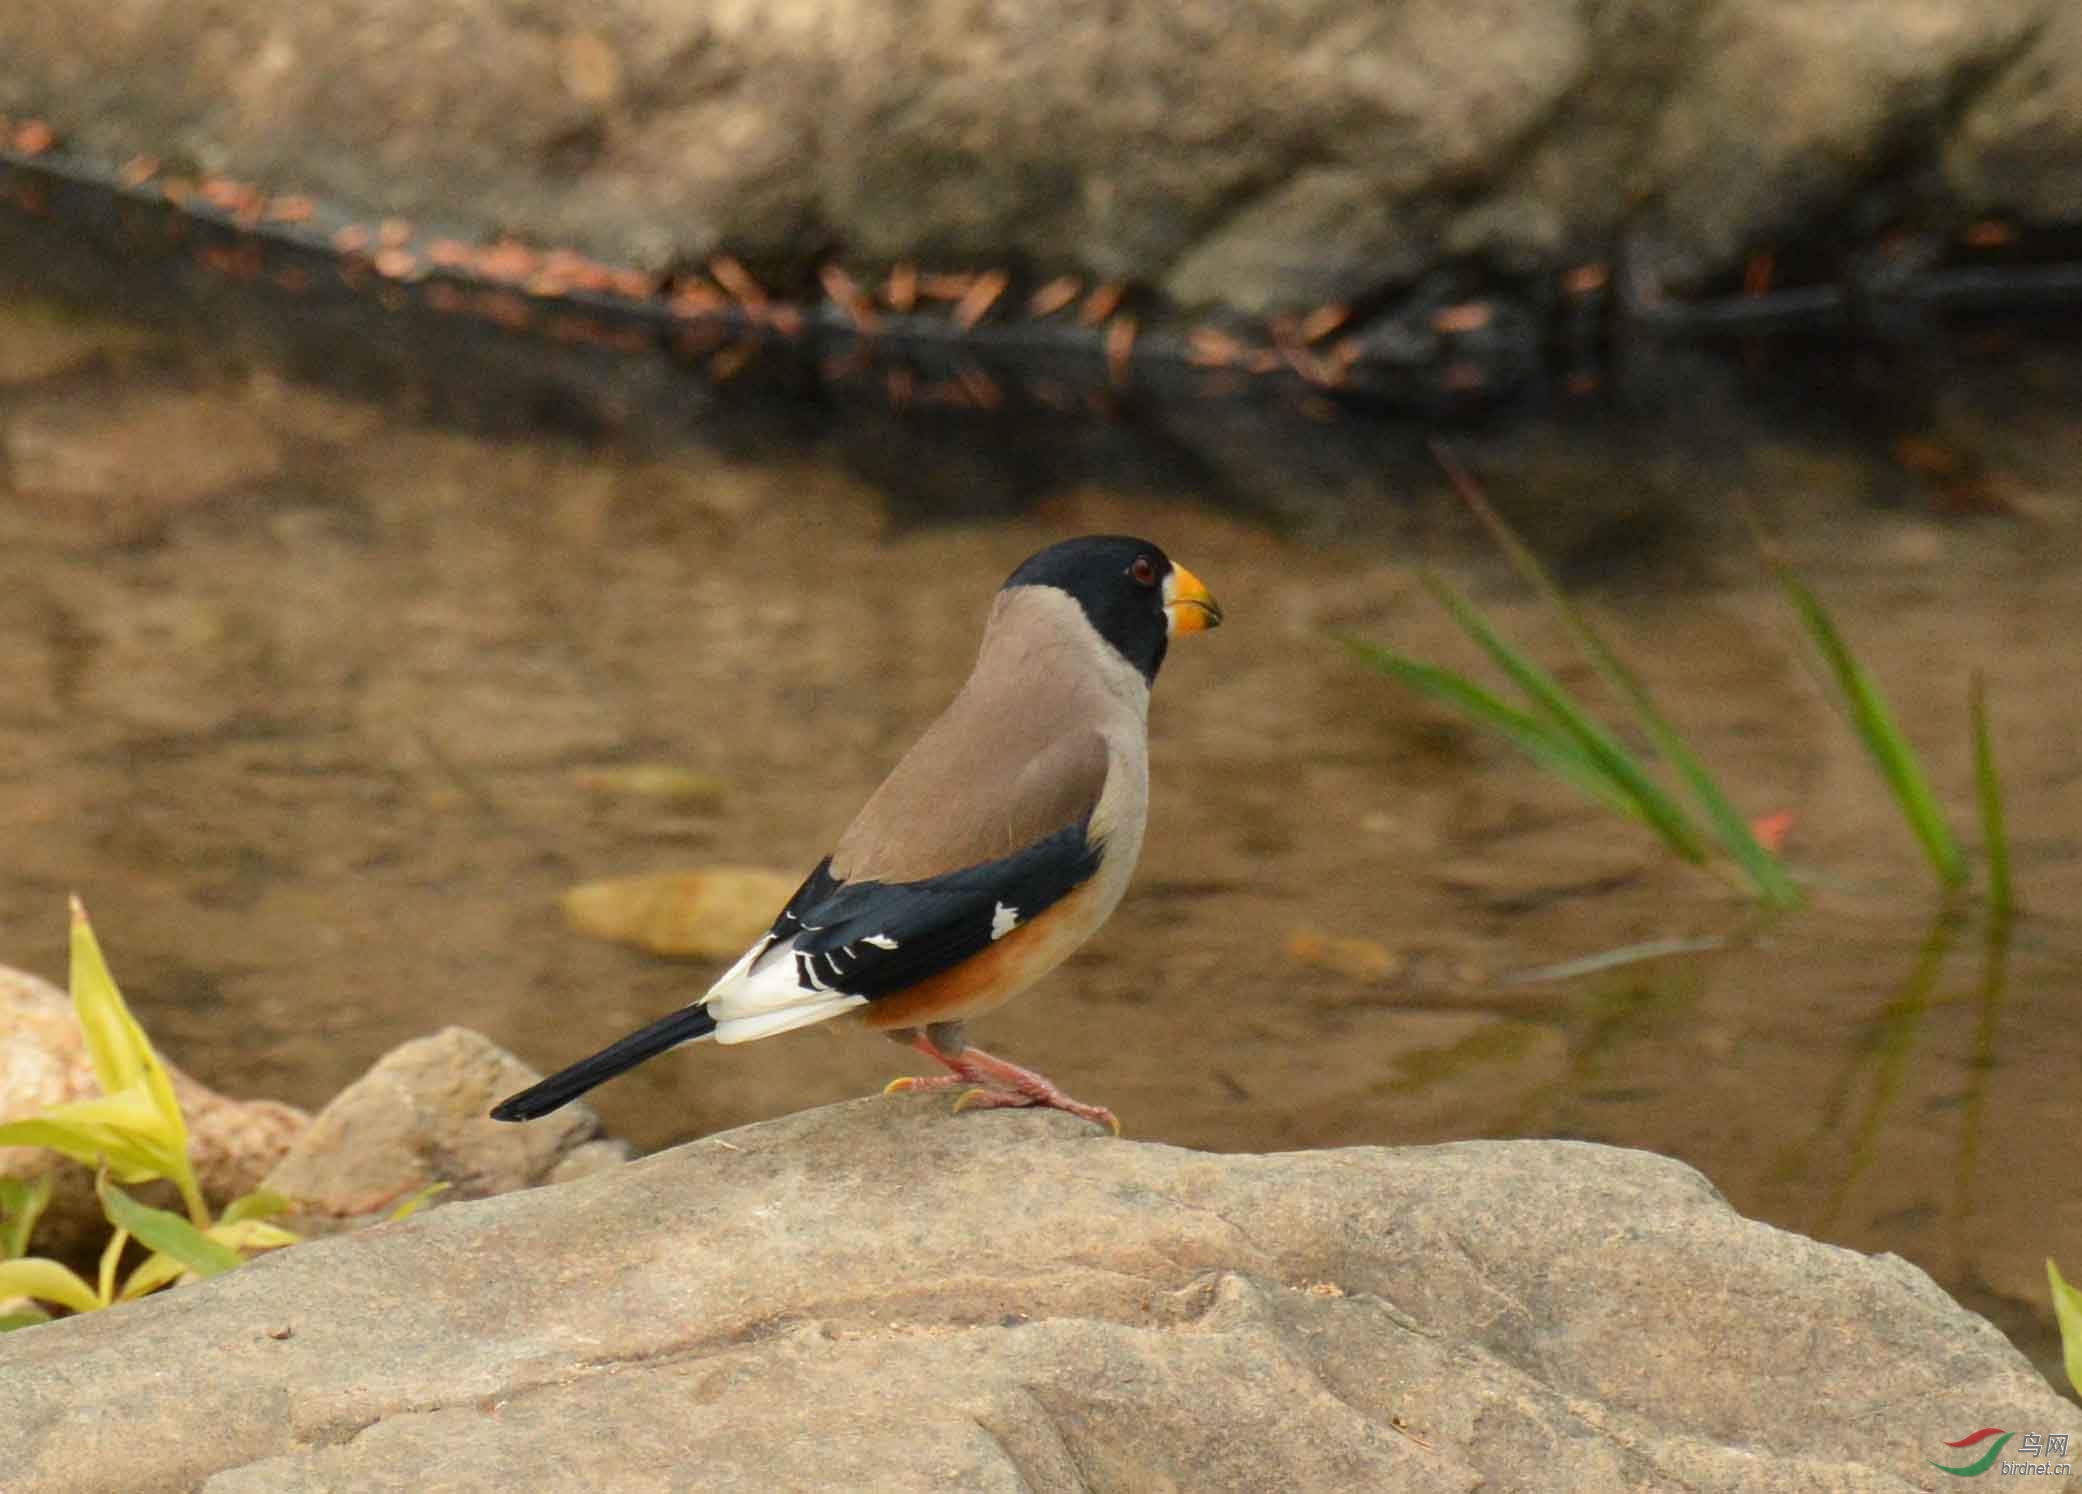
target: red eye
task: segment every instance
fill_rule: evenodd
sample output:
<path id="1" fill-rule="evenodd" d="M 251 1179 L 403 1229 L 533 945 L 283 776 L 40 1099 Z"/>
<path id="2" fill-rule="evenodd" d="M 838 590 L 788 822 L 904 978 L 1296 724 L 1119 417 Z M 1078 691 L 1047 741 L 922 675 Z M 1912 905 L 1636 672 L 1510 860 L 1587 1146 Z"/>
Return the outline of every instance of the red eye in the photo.
<path id="1" fill-rule="evenodd" d="M 1139 584 L 1146 587 L 1153 586 L 1156 580 L 1156 572 L 1154 564 L 1147 555 L 1137 556 L 1129 568 L 1129 574 Z"/>

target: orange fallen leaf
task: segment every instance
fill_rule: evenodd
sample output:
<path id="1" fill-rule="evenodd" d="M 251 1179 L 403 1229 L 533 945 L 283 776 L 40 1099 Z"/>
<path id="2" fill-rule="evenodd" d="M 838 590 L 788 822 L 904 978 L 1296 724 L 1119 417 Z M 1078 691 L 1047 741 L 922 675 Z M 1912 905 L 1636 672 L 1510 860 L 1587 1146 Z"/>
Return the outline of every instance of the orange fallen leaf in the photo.
<path id="1" fill-rule="evenodd" d="M 1760 845 L 1775 855 L 1781 852 L 1795 823 L 1795 816 L 1792 811 L 1782 810 L 1758 817 L 1751 824 L 1751 833 Z"/>

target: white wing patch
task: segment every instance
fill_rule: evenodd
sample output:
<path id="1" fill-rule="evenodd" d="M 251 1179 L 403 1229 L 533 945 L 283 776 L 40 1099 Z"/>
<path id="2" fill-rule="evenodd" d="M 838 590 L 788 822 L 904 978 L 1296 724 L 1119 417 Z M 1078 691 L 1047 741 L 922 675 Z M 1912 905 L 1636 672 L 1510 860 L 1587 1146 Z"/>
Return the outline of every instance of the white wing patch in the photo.
<path id="1" fill-rule="evenodd" d="M 999 901 L 994 907 L 990 935 L 993 942 L 1001 939 L 1020 926 L 1019 909 Z"/>
<path id="2" fill-rule="evenodd" d="M 876 934 L 863 937 L 861 942 L 885 950 L 896 950 L 899 946 L 899 941 L 885 934 Z"/>
<path id="3" fill-rule="evenodd" d="M 866 997 L 833 990 L 809 975 L 810 984 L 803 985 L 801 963 L 793 957 L 792 940 L 776 945 L 764 938 L 711 987 L 702 1002 L 716 1019 L 715 1042 L 729 1044 L 754 1040 L 816 1023 L 866 1002 Z"/>

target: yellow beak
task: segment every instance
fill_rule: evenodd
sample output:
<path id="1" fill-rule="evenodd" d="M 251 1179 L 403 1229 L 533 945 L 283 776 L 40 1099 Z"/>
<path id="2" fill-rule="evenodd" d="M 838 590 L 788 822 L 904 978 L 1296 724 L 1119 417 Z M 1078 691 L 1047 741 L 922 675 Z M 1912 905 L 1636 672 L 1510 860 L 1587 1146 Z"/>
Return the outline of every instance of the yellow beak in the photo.
<path id="1" fill-rule="evenodd" d="M 1167 615 L 1167 632 L 1172 635 L 1200 632 L 1218 626 L 1223 620 L 1222 610 L 1200 580 L 1184 567 L 1174 564 L 1164 583 L 1164 604 Z"/>

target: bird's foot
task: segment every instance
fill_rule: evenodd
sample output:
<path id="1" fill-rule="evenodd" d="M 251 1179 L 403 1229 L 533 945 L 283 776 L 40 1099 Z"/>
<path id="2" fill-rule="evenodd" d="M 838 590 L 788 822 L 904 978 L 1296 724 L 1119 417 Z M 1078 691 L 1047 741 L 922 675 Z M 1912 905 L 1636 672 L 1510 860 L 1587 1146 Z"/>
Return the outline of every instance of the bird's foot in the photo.
<path id="1" fill-rule="evenodd" d="M 948 1074 L 897 1079 L 885 1088 L 885 1093 L 928 1092 L 965 1084 L 973 1086 L 956 1101 L 955 1110 L 1040 1106 L 1061 1110 L 1107 1128 L 1115 1137 L 1121 1134 L 1120 1124 L 1111 1110 L 1074 1100 L 1044 1076 L 970 1046 L 955 1054 L 943 1052 L 922 1033 L 912 1045 L 950 1069 Z"/>
<path id="2" fill-rule="evenodd" d="M 1036 1106 L 1064 1111 L 1106 1128 L 1118 1138 L 1122 1133 L 1118 1119 L 1110 1109 L 1077 1101 L 1049 1085 L 1049 1096 L 1044 1096 L 989 1087 L 971 1088 L 958 1099 L 953 1108 L 958 1113 L 962 1110 Z"/>

